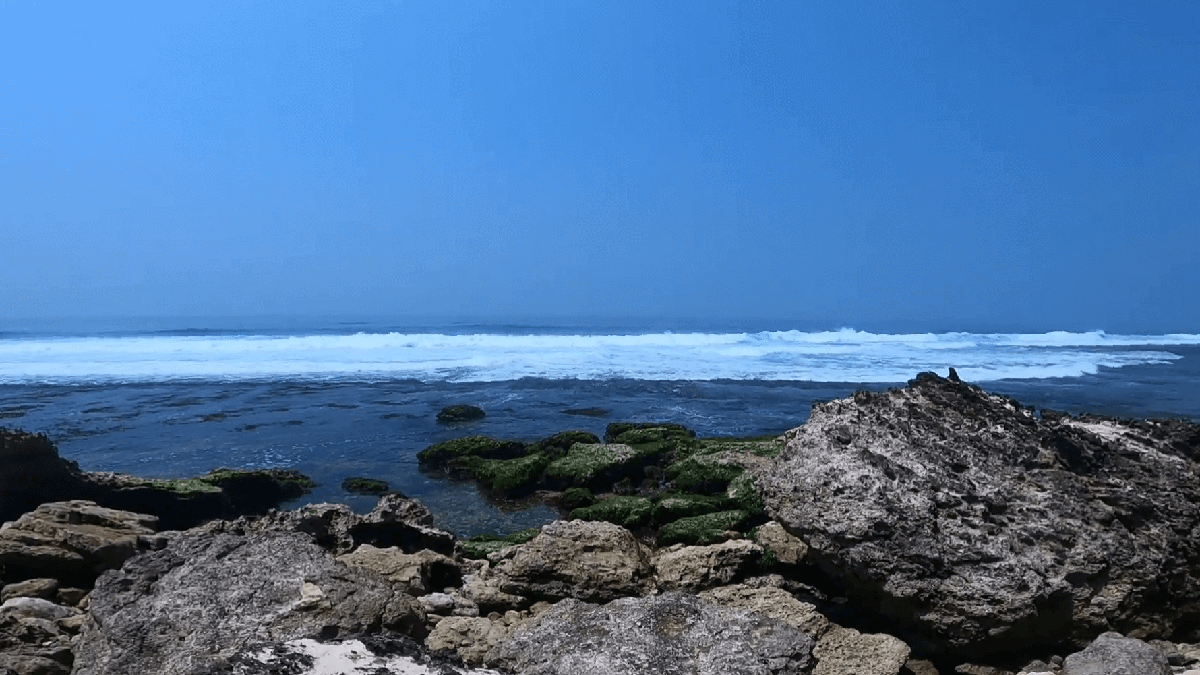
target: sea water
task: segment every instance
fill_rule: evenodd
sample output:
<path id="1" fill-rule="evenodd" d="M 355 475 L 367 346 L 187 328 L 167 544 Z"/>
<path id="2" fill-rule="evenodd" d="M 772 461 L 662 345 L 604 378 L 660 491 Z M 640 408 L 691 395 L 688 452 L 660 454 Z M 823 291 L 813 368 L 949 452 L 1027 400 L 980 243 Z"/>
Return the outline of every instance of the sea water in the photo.
<path id="1" fill-rule="evenodd" d="M 320 485 L 301 501 L 344 501 L 361 512 L 375 500 L 341 491 L 345 476 L 372 476 L 429 505 L 440 525 L 463 535 L 510 531 L 547 522 L 558 515 L 547 505 L 496 506 L 487 502 L 473 485 L 428 477 L 417 470 L 416 453 L 430 444 L 472 433 L 526 441 L 573 428 L 601 434 L 611 420 L 679 422 L 706 436 L 775 435 L 805 422 L 812 403 L 866 390 L 900 386 L 919 372 L 956 370 L 962 379 L 1038 407 L 1125 417 L 1180 417 L 1200 421 L 1200 336 L 1050 332 L 981 334 L 956 332 L 890 334 L 851 330 L 817 331 L 730 324 L 657 326 L 594 321 L 524 323 L 334 319 L 162 319 L 7 323 L 0 326 L 0 424 L 48 433 L 64 455 L 86 470 L 118 471 L 149 477 L 191 476 L 216 468 L 292 467 L 313 477 Z M 437 423 L 434 416 L 444 405 L 475 404 L 488 412 L 485 419 L 456 427 Z"/>

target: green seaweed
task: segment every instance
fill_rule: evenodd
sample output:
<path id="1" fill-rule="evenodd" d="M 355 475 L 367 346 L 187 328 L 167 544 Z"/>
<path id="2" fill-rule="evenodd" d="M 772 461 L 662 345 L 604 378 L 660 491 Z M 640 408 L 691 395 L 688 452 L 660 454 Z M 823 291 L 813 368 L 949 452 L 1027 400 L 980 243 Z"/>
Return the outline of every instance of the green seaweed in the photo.
<path id="1" fill-rule="evenodd" d="M 429 446 L 417 454 L 419 465 L 425 469 L 440 470 L 450 468 L 459 468 L 463 457 L 478 457 L 488 459 L 512 459 L 524 454 L 524 444 L 516 441 L 502 441 L 485 436 L 475 435 L 451 440 Z"/>
<path id="2" fill-rule="evenodd" d="M 724 491 L 731 481 L 743 473 L 745 469 L 740 466 L 721 463 L 707 455 L 696 455 L 669 465 L 665 470 L 666 477 L 671 480 L 676 488 L 681 490 L 706 494 L 717 494 Z"/>
<path id="3" fill-rule="evenodd" d="M 348 477 L 342 481 L 341 486 L 344 491 L 365 494 L 381 494 L 387 492 L 389 488 L 388 484 L 384 481 L 362 477 Z"/>
<path id="4" fill-rule="evenodd" d="M 527 543 L 540 533 L 540 528 L 533 528 L 515 532 L 504 536 L 483 534 L 474 536 L 459 542 L 460 549 L 465 557 L 478 559 L 485 558 L 490 554 L 516 545 Z"/>
<path id="5" fill-rule="evenodd" d="M 615 444 L 587 444 L 577 443 L 570 448 L 565 456 L 554 461 L 546 468 L 545 474 L 547 478 L 565 480 L 577 486 L 585 486 L 605 471 L 620 467 L 637 457 L 638 453 L 631 446 Z"/>
<path id="6" fill-rule="evenodd" d="M 652 515 L 655 521 L 662 523 L 674 521 L 681 518 L 707 514 L 727 509 L 730 505 L 730 500 L 724 497 L 688 494 L 681 494 L 674 493 L 663 495 L 654 506 Z"/>
<path id="7" fill-rule="evenodd" d="M 541 453 L 550 454 L 556 457 L 564 457 L 575 443 L 591 444 L 597 444 L 601 441 L 596 435 L 589 432 L 575 430 L 561 432 L 532 443 L 525 449 L 528 454 Z"/>
<path id="8" fill-rule="evenodd" d="M 577 508 L 570 512 L 571 519 L 611 522 L 631 529 L 639 527 L 649 520 L 654 506 L 651 501 L 643 497 L 627 496 L 621 496 L 604 500 L 587 507 Z"/>
<path id="9" fill-rule="evenodd" d="M 738 509 L 684 518 L 664 525 L 659 529 L 657 544 L 663 546 L 677 543 L 694 544 L 706 544 L 724 540 L 726 531 L 734 529 L 743 524 L 751 517 L 751 513 Z"/>
<path id="10" fill-rule="evenodd" d="M 679 424 L 656 422 L 615 422 L 607 425 L 604 439 L 609 443 L 629 441 L 618 441 L 617 439 L 628 432 L 636 430 L 649 430 L 656 429 L 661 430 L 651 435 L 658 436 L 657 441 L 667 437 L 676 438 L 695 438 L 695 432 Z"/>
<path id="11" fill-rule="evenodd" d="M 754 478 L 750 473 L 746 472 L 733 479 L 729 484 L 726 494 L 739 508 L 753 514 L 761 513 L 766 508 L 759 492 Z"/>
<path id="12" fill-rule="evenodd" d="M 532 454 L 512 459 L 504 460 L 486 459 L 475 456 L 469 456 L 457 460 L 463 469 L 469 472 L 488 488 L 494 492 L 509 496 L 526 494 L 534 489 L 552 458 L 542 454 Z"/>
<path id="13" fill-rule="evenodd" d="M 595 498 L 591 491 L 586 488 L 572 487 L 563 492 L 561 499 L 563 506 L 569 509 L 573 509 L 588 506 L 595 502 Z"/>

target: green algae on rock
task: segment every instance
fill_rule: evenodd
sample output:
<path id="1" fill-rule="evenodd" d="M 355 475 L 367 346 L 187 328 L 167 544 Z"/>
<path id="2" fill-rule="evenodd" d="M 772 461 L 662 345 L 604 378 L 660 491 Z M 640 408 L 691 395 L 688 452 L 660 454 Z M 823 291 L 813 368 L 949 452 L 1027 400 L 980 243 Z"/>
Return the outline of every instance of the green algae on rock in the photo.
<path id="1" fill-rule="evenodd" d="M 522 456 L 525 448 L 524 444 L 517 441 L 503 441 L 480 435 L 476 435 L 451 440 L 429 446 L 417 454 L 420 467 L 427 470 L 442 471 L 450 469 L 461 468 L 459 460 L 466 457 L 477 457 L 487 459 L 511 459 Z"/>
<path id="2" fill-rule="evenodd" d="M 629 496 L 619 496 L 600 501 L 590 506 L 574 509 L 570 514 L 571 519 L 599 521 L 604 521 L 616 524 L 629 529 L 635 529 L 647 523 L 653 510 L 653 503 L 648 499 L 643 497 Z"/>
<path id="3" fill-rule="evenodd" d="M 389 485 L 384 481 L 362 477 L 348 477 L 341 482 L 342 489 L 348 492 L 363 494 L 381 494 L 389 491 Z"/>
<path id="4" fill-rule="evenodd" d="M 661 523 L 667 523 L 686 517 L 697 516 L 724 510 L 728 508 L 730 500 L 724 497 L 716 496 L 699 495 L 684 493 L 672 493 L 661 496 L 654 506 L 652 515 L 655 521 Z"/>
<path id="5" fill-rule="evenodd" d="M 738 509 L 679 519 L 660 528 L 657 542 L 660 547 L 676 543 L 695 544 L 709 544 L 725 539 L 725 531 L 736 529 L 746 523 L 752 516 L 749 512 Z"/>
<path id="6" fill-rule="evenodd" d="M 458 542 L 460 550 L 465 557 L 477 559 L 485 558 L 490 554 L 512 546 L 523 544 L 531 540 L 540 533 L 540 528 L 531 528 L 512 533 L 504 536 L 494 535 L 477 535 Z"/>
<path id="7" fill-rule="evenodd" d="M 447 406 L 437 413 L 436 418 L 438 422 L 451 424 L 478 420 L 483 418 L 487 415 L 481 408 L 471 405 L 460 404 L 460 405 Z"/>

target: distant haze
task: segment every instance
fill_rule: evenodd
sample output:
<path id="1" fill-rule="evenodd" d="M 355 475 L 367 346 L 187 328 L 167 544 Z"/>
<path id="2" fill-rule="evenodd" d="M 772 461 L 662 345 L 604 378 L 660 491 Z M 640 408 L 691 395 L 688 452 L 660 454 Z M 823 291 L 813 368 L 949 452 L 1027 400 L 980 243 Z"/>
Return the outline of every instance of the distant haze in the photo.
<path id="1" fill-rule="evenodd" d="M 1100 329 L 1116 333 L 1200 332 L 1200 3 L 1186 2 L 495 2 L 325 2 L 52 3 L 0 1 L 0 253 L 0 331 L 17 318 L 71 317 L 308 315 L 663 318 L 716 320 L 769 317 L 773 328 L 1034 332 Z"/>

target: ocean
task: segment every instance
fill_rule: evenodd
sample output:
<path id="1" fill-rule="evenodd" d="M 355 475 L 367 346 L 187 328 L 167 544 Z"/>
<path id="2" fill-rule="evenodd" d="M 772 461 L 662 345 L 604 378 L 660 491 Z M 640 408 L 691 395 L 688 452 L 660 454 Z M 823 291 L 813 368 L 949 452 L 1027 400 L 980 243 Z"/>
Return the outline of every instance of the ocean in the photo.
<path id="1" fill-rule="evenodd" d="M 147 477 L 185 477 L 218 468 L 289 467 L 311 475 L 320 485 L 296 504 L 330 500 L 368 511 L 375 499 L 344 493 L 339 484 L 347 476 L 375 477 L 430 506 L 439 525 L 462 535 L 507 532 L 541 524 L 558 516 L 548 505 L 491 505 L 473 485 L 432 478 L 417 471 L 416 453 L 430 444 L 473 433 L 526 441 L 573 428 L 600 434 L 611 421 L 666 421 L 684 424 L 705 436 L 775 435 L 805 422 L 813 402 L 849 395 L 856 390 L 901 386 L 920 371 L 956 369 L 962 379 L 1042 408 L 1125 417 L 1174 417 L 1200 421 L 1200 335 L 1120 335 L 1101 332 L 887 334 L 852 330 L 793 330 L 784 322 L 680 322 L 394 320 L 337 318 L 142 319 L 0 322 L 0 425 L 47 433 L 84 470 L 124 472 Z M 439 425 L 434 416 L 442 407 L 460 403 L 476 404 L 488 413 L 482 421 L 456 426 Z"/>

